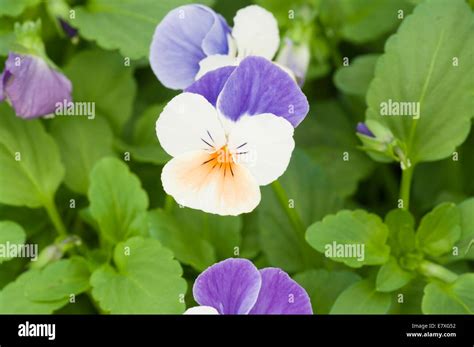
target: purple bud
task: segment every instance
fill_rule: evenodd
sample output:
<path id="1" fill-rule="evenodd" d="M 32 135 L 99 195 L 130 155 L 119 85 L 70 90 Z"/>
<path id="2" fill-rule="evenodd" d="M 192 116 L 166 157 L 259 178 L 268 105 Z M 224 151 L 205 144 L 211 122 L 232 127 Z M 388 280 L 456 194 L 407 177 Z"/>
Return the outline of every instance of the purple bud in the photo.
<path id="1" fill-rule="evenodd" d="M 365 123 L 359 122 L 357 125 L 356 130 L 358 133 L 369 137 L 375 137 L 373 133 L 370 130 Z"/>
<path id="2" fill-rule="evenodd" d="M 0 73 L 0 102 L 4 101 L 5 97 L 3 87 L 4 83 L 6 83 L 5 81 L 8 79 L 7 72 L 9 75 L 8 71 L 7 71 Z"/>
<path id="3" fill-rule="evenodd" d="M 0 100 L 7 99 L 11 104 L 17 116 L 24 118 L 33 118 L 43 116 L 54 113 L 56 104 L 65 100 L 70 101 L 72 86 L 70 81 L 62 74 L 51 67 L 41 57 L 29 55 L 22 55 L 10 53 L 5 64 L 5 69 L 0 78 Z"/>
<path id="4" fill-rule="evenodd" d="M 294 74 L 296 78 L 298 85 L 301 86 L 303 85 L 305 80 L 310 61 L 310 52 L 309 48 L 307 44 L 295 44 L 290 38 L 286 38 L 283 46 L 276 60 L 276 62 L 286 67 L 291 70 Z"/>
<path id="5" fill-rule="evenodd" d="M 76 37 L 78 33 L 78 31 L 77 29 L 72 27 L 69 23 L 62 19 L 63 18 L 58 17 L 59 22 L 65 34 L 71 39 Z"/>

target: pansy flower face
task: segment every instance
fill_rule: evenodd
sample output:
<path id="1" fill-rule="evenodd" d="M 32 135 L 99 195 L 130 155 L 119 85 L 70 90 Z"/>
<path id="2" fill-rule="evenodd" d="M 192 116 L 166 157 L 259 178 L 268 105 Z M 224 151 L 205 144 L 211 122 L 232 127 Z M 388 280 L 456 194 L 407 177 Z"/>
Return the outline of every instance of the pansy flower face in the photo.
<path id="1" fill-rule="evenodd" d="M 23 55 L 10 53 L 5 64 L 5 69 L 0 76 L 0 101 L 7 100 L 11 103 L 17 115 L 23 118 L 31 118 L 43 116 L 51 114 L 55 111 L 56 103 L 71 100 L 71 94 L 72 86 L 69 80 L 62 74 L 52 68 L 41 57 L 30 55 Z"/>
<path id="2" fill-rule="evenodd" d="M 238 11 L 234 19 L 234 28 L 230 29 L 223 17 L 204 5 L 186 5 L 178 8 L 170 12 L 156 28 L 150 50 L 150 63 L 154 72 L 163 85 L 172 89 L 185 89 L 206 73 L 220 67 L 238 65 L 240 61 L 249 56 L 260 56 L 272 60 L 279 46 L 279 32 L 276 20 L 271 13 L 256 5 L 249 6 Z"/>
<path id="3" fill-rule="evenodd" d="M 309 109 L 306 97 L 287 73 L 266 59 L 258 57 L 248 57 L 237 67 L 226 67 L 210 72 L 168 103 L 156 123 L 157 136 L 164 150 L 174 158 L 163 167 L 162 180 L 164 190 L 181 205 L 211 213 L 222 215 L 236 215 L 252 211 L 260 202 L 260 185 L 266 185 L 277 179 L 286 170 L 294 147 L 293 130 L 305 117 Z"/>
<path id="4" fill-rule="evenodd" d="M 188 309 L 184 314 L 312 314 L 312 309 L 309 297 L 305 290 L 282 270 L 277 268 L 265 268 L 259 271 L 249 260 L 230 258 L 211 266 L 198 276 L 193 287 L 193 297 L 201 306 Z"/>

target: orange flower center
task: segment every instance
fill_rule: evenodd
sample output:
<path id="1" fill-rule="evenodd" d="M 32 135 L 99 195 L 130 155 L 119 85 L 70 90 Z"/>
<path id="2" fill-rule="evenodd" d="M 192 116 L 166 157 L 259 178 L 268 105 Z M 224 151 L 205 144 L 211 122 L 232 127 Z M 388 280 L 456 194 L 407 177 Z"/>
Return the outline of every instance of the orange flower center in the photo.
<path id="1" fill-rule="evenodd" d="M 227 145 L 225 145 L 209 155 L 209 159 L 203 162 L 202 165 L 210 165 L 211 170 L 216 169 L 222 171 L 224 176 L 228 173 L 234 176 L 234 172 L 233 167 L 235 165 L 234 158 L 232 154 Z"/>

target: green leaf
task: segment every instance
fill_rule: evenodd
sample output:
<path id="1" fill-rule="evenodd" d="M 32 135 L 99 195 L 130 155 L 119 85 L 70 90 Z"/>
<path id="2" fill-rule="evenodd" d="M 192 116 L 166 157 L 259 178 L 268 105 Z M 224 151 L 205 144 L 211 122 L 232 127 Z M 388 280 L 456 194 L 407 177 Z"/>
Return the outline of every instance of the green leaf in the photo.
<path id="1" fill-rule="evenodd" d="M 360 280 L 360 276 L 352 272 L 346 271 L 329 271 L 322 269 L 310 270 L 295 275 L 294 280 L 304 287 L 310 297 L 314 314 L 328 314 L 337 298 L 347 287 Z"/>
<path id="2" fill-rule="evenodd" d="M 358 182 L 362 179 L 368 176 L 373 168 L 373 163 L 366 154 L 358 149 L 359 142 L 356 136 L 355 125 L 350 121 L 348 116 L 336 101 L 319 102 L 311 105 L 311 114 L 305 119 L 304 126 L 296 128 L 295 139 L 298 146 L 304 147 L 306 151 L 315 162 L 317 164 L 324 168 L 324 172 L 333 185 L 333 190 L 342 196 L 348 196 L 355 192 Z"/>
<path id="3" fill-rule="evenodd" d="M 7 56 L 15 39 L 15 35 L 13 31 L 13 24 L 9 22 L 5 21 L 1 21 L 0 24 L 0 56 Z M 1 3 L 2 0 L 0 0 Z"/>
<path id="4" fill-rule="evenodd" d="M 1 103 L 0 108 L 0 168 L 0 203 L 18 206 L 40 207 L 50 202 L 53 198 L 56 190 L 60 184 L 64 175 L 64 168 L 61 162 L 58 148 L 51 136 L 47 134 L 39 120 L 24 120 L 14 116 L 7 103 Z"/>
<path id="5" fill-rule="evenodd" d="M 460 256 L 466 259 L 474 260 L 474 198 L 471 198 L 458 205 L 458 208 L 461 214 L 461 236 L 459 241 L 456 245 L 459 250 Z"/>
<path id="6" fill-rule="evenodd" d="M 240 232 L 242 225 L 240 217 L 225 217 L 209 214 L 199 211 L 186 208 L 181 208 L 175 207 L 171 215 L 160 209 L 149 212 L 150 235 L 158 240 L 166 247 L 173 251 L 177 259 L 184 263 L 192 266 L 200 272 L 220 260 L 235 256 L 235 247 L 240 248 L 241 238 Z"/>
<path id="7" fill-rule="evenodd" d="M 446 254 L 439 258 L 439 262 L 445 263 L 449 263 L 462 260 L 474 260 L 474 198 L 470 198 L 457 205 L 457 207 L 460 213 L 460 222 L 461 234 L 460 238 L 453 247 L 453 251 Z"/>
<path id="8" fill-rule="evenodd" d="M 422 314 L 421 308 L 421 304 L 423 296 L 423 292 L 426 282 L 422 278 L 418 277 L 409 282 L 408 284 L 395 293 L 398 299 L 394 302 L 393 309 L 390 313 L 401 314 Z"/>
<path id="9" fill-rule="evenodd" d="M 75 102 L 94 102 L 96 117 L 105 117 L 116 134 L 121 134 L 126 123 L 132 114 L 133 102 L 136 92 L 136 84 L 133 77 L 133 69 L 129 66 L 125 66 L 124 59 L 114 52 L 107 52 L 96 49 L 81 52 L 73 56 L 64 69 L 64 72 L 71 81 L 73 85 L 73 97 Z M 84 66 L 87 66 L 87 73 L 84 73 Z"/>
<path id="10" fill-rule="evenodd" d="M 388 213 L 385 218 L 385 223 L 388 227 L 390 231 L 388 241 L 391 248 L 391 252 L 397 256 L 399 256 L 404 253 L 413 251 L 416 247 L 416 238 L 414 230 L 415 224 L 414 218 L 408 211 L 396 208 Z"/>
<path id="11" fill-rule="evenodd" d="M 30 238 L 43 231 L 50 225 L 47 214 L 45 210 L 40 208 L 34 209 L 29 208 L 25 207 L 19 207 L 7 205 L 0 204 L 0 215 L 2 219 L 8 220 L 16 223 L 20 225 L 24 230 L 27 236 L 27 239 Z"/>
<path id="12" fill-rule="evenodd" d="M 406 14 L 411 8 L 407 2 L 396 0 L 323 0 L 321 8 L 321 19 L 324 24 L 337 30 L 339 35 L 344 39 L 358 44 L 374 40 L 383 35 L 393 30 L 399 24 L 398 11 L 401 10 Z"/>
<path id="13" fill-rule="evenodd" d="M 317 10 L 319 6 L 320 0 L 287 0 L 282 2 L 271 0 L 255 0 L 255 3 L 271 12 L 276 18 L 280 27 L 287 27 L 291 28 L 295 26 L 295 20 L 297 21 L 310 22 L 317 14 Z M 289 15 L 290 11 L 294 11 L 294 16 L 290 17 Z M 240 8 L 244 7 L 246 4 L 242 2 Z M 219 6 L 219 2 L 218 4 L 215 6 Z M 233 16 L 235 12 L 231 15 Z"/>
<path id="14" fill-rule="evenodd" d="M 148 57 L 149 48 L 155 28 L 164 16 L 171 10 L 181 5 L 192 3 L 192 0 L 125 0 L 112 2 L 107 0 L 95 0 L 89 3 L 84 7 L 75 7 L 76 17 L 72 24 L 79 29 L 80 34 L 87 39 L 95 41 L 102 47 L 109 50 L 119 49 L 123 55 L 132 59 L 136 59 Z M 211 2 L 205 0 L 199 2 L 205 4 Z"/>
<path id="15" fill-rule="evenodd" d="M 376 62 L 380 55 L 378 54 L 368 54 L 356 57 L 350 65 L 341 67 L 337 70 L 334 76 L 334 82 L 337 88 L 345 94 L 354 95 L 364 99 L 370 84 L 374 76 Z"/>
<path id="16" fill-rule="evenodd" d="M 390 247 L 386 245 L 389 231 L 387 227 L 377 215 L 371 214 L 361 210 L 352 211 L 344 210 L 334 215 L 328 215 L 321 221 L 315 223 L 309 227 L 306 233 L 306 239 L 311 246 L 332 260 L 338 262 L 342 262 L 348 266 L 356 268 L 366 265 L 378 265 L 383 264 L 388 261 L 390 251 Z"/>
<path id="17" fill-rule="evenodd" d="M 75 257 L 70 259 L 60 260 L 50 264 L 43 269 L 34 273 L 30 278 L 25 287 L 25 294 L 31 301 L 40 301 L 44 302 L 57 301 L 65 299 L 69 299 L 72 294 L 77 295 L 86 291 L 90 287 L 89 282 L 90 272 L 86 261 L 83 258 Z"/>
<path id="18" fill-rule="evenodd" d="M 94 167 L 91 173 L 89 190 L 88 194 L 90 202 L 90 213 L 97 222 L 99 226 L 102 238 L 115 244 L 134 235 L 142 235 L 147 232 L 146 219 L 146 211 L 148 207 L 148 198 L 146 193 L 142 188 L 139 179 L 129 171 L 128 166 L 118 159 L 112 158 L 103 158 Z"/>
<path id="19" fill-rule="evenodd" d="M 369 279 L 357 282 L 349 287 L 340 294 L 333 306 L 329 314 L 385 314 L 389 311 L 392 301 L 391 294 L 378 292 L 375 290 L 373 280 Z"/>
<path id="20" fill-rule="evenodd" d="M 25 265 L 30 261 L 23 258 L 17 258 L 0 264 L 0 290 L 11 282 L 15 281 L 18 276 L 24 271 Z"/>
<path id="21" fill-rule="evenodd" d="M 63 299 L 55 301 L 48 301 L 44 302 L 31 300 L 25 295 L 25 291 L 29 282 L 33 276 L 38 273 L 38 270 L 30 270 L 20 275 L 16 280 L 16 281 L 9 284 L 0 292 L 0 314 L 50 314 L 54 311 L 64 306 L 68 303 L 68 299 Z"/>
<path id="22" fill-rule="evenodd" d="M 64 180 L 66 185 L 73 191 L 82 194 L 86 194 L 89 186 L 89 175 L 92 168 L 97 161 L 104 157 L 113 155 L 113 134 L 107 122 L 102 118 L 89 119 L 80 117 L 78 118 L 72 117 L 65 119 L 56 119 L 53 123 L 51 130 L 51 134 L 56 140 L 60 149 L 62 159 L 65 165 L 66 171 Z"/>
<path id="23" fill-rule="evenodd" d="M 333 189 L 320 166 L 316 165 L 308 156 L 301 151 L 297 150 L 293 153 L 288 169 L 279 180 L 289 201 L 280 202 L 271 186 L 262 187 L 262 200 L 257 210 L 259 216 L 261 247 L 270 264 L 283 269 L 288 272 L 294 272 L 301 271 L 321 265 L 322 257 L 307 244 L 304 239 L 304 230 L 296 230 L 287 215 L 282 203 L 288 204 L 289 207 L 293 206 L 295 212 L 299 217 L 304 228 L 314 221 L 321 219 L 324 215 L 338 210 L 342 206 L 342 201 Z"/>
<path id="24" fill-rule="evenodd" d="M 452 251 L 452 248 L 459 239 L 461 235 L 460 220 L 460 213 L 457 207 L 451 203 L 445 203 L 438 206 L 422 218 L 416 236 L 421 249 L 428 254 L 436 257 Z"/>
<path id="25" fill-rule="evenodd" d="M 472 46 L 474 46 L 474 18 L 468 5 L 462 0 L 454 0 L 447 3 L 443 0 L 432 0 L 421 3 L 412 14 L 404 20 L 397 33 L 388 40 L 385 46 L 385 53 L 378 60 L 374 79 L 370 85 L 367 96 L 368 108 L 366 116 L 387 126 L 395 136 L 407 145 L 407 156 L 413 165 L 418 162 L 439 160 L 452 154 L 456 147 L 466 139 L 471 125 L 470 120 L 474 113 L 474 81 L 471 77 L 474 73 L 474 65 L 472 61 Z M 411 116 L 380 116 L 381 106 L 390 100 L 397 102 L 418 102 L 420 119 L 415 119 Z M 456 67 L 454 58 L 458 58 L 459 63 Z M 424 43 L 420 50 L 420 42 Z"/>
<path id="26" fill-rule="evenodd" d="M 379 270 L 377 274 L 376 281 L 376 290 L 380 292 L 391 292 L 396 290 L 404 286 L 416 276 L 413 273 L 406 271 L 400 267 L 397 261 L 394 257 L 390 257 L 388 262 L 382 265 Z"/>
<path id="27" fill-rule="evenodd" d="M 422 302 L 422 310 L 424 314 L 474 314 L 474 274 L 470 273 L 459 276 L 455 282 L 449 284 L 438 282 L 433 282 L 426 285 Z"/>
<path id="28" fill-rule="evenodd" d="M 9 245 L 23 245 L 26 239 L 26 235 L 22 227 L 14 222 L 8 221 L 0 221 L 0 264 L 5 261 L 12 259 L 12 257 L 8 257 L 7 255 Z"/>
<path id="29" fill-rule="evenodd" d="M 146 162 L 160 165 L 165 163 L 171 159 L 171 158 L 162 148 L 156 136 L 156 122 L 164 106 L 165 105 L 153 105 L 148 108 L 138 120 L 135 125 L 132 140 L 130 144 L 120 143 L 119 144 L 124 151 L 129 151 L 132 155 L 132 159 L 141 162 Z"/>
<path id="30" fill-rule="evenodd" d="M 0 0 L 0 16 L 10 16 L 15 17 L 21 14 L 26 8 L 34 6 L 40 3 L 41 0 Z"/>
<path id="31" fill-rule="evenodd" d="M 88 296 L 84 295 L 80 295 L 75 298 L 75 303 L 70 303 L 54 313 L 60 315 L 78 315 L 97 314 L 97 310 L 96 310 Z"/>
<path id="32" fill-rule="evenodd" d="M 182 277 L 182 270 L 180 264 L 174 260 L 172 252 L 162 246 L 157 240 L 134 237 L 116 246 L 113 259 L 116 269 L 109 265 L 105 265 L 94 272 L 91 279 L 93 289 L 92 293 L 94 297 L 105 311 L 115 314 L 171 314 L 182 313 L 185 308 L 179 297 L 186 293 L 186 282 Z"/>

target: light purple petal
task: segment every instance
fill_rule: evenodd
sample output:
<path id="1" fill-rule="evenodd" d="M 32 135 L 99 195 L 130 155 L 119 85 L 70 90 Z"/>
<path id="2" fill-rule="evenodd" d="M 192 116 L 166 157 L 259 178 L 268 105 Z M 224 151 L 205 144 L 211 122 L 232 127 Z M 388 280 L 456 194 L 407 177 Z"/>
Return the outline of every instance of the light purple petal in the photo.
<path id="1" fill-rule="evenodd" d="M 206 74 L 193 84 L 184 91 L 197 94 L 199 94 L 205 97 L 212 105 L 216 106 L 217 99 L 229 77 L 236 68 L 237 67 L 232 66 L 228 66 L 211 71 Z"/>
<path id="2" fill-rule="evenodd" d="M 228 39 L 227 35 L 230 35 L 231 30 L 226 21 L 221 15 L 211 12 L 215 14 L 215 19 L 214 23 L 209 32 L 202 42 L 202 48 L 204 52 L 207 56 L 211 55 L 222 54 L 227 54 L 229 50 L 228 43 Z M 206 7 L 201 5 L 202 7 L 212 11 L 212 10 Z"/>
<path id="3" fill-rule="evenodd" d="M 249 57 L 244 59 L 229 78 L 219 97 L 218 103 L 218 107 L 222 114 L 230 119 L 235 121 L 244 115 L 253 115 L 269 113 L 285 118 L 295 127 L 303 120 L 309 110 L 309 106 L 306 97 L 296 83 L 285 71 L 266 59 L 261 57 Z"/>
<path id="4" fill-rule="evenodd" d="M 221 314 L 247 314 L 251 309 L 255 303 L 261 286 L 261 277 L 259 271 L 249 260 L 229 258 L 221 262 L 214 264 L 199 275 L 194 284 L 193 291 L 194 298 L 200 305 L 214 307 Z"/>
<path id="5" fill-rule="evenodd" d="M 312 314 L 312 309 L 309 297 L 305 290 L 297 283 L 289 277 L 287 273 L 277 268 L 266 268 L 259 271 L 262 277 L 262 284 L 257 301 L 249 314 Z"/>
<path id="6" fill-rule="evenodd" d="M 231 31 L 226 22 L 211 9 L 202 5 L 185 5 L 177 8 L 168 13 L 155 30 L 150 49 L 150 63 L 153 71 L 162 84 L 171 89 L 185 89 L 195 81 L 195 77 L 199 70 L 199 62 L 209 54 L 227 54 L 228 50 L 227 34 Z"/>
<path id="7" fill-rule="evenodd" d="M 59 17 L 57 18 L 63 31 L 69 38 L 73 38 L 77 36 L 78 34 L 78 30 L 70 25 L 68 22 L 63 19 Z"/>
<path id="8" fill-rule="evenodd" d="M 307 44 L 302 44 L 298 45 L 294 43 L 290 38 L 285 38 L 285 43 L 280 52 L 277 58 L 276 62 L 290 69 L 294 73 L 297 80 L 299 86 L 301 87 L 304 83 L 309 65 L 310 61 L 310 52 L 309 48 Z"/>
<path id="9" fill-rule="evenodd" d="M 4 93 L 4 88 L 3 88 L 5 72 L 8 72 L 6 71 L 5 71 L 0 74 L 0 102 L 4 101 L 5 98 Z"/>
<path id="10" fill-rule="evenodd" d="M 6 63 L 6 70 L 10 75 L 6 80 L 4 84 L 4 95 L 11 103 L 17 115 L 23 118 L 32 118 L 47 115 L 55 112 L 56 103 L 66 101 L 71 101 L 71 93 L 72 87 L 70 81 L 62 74 L 50 67 L 44 60 L 39 57 L 28 55 L 21 55 L 10 53 Z"/>
<path id="11" fill-rule="evenodd" d="M 359 122 L 356 127 L 356 131 L 361 134 L 370 137 L 375 137 L 373 133 L 370 130 L 365 123 Z"/>

